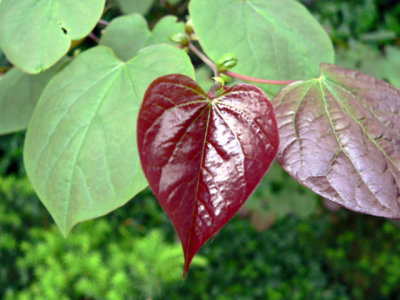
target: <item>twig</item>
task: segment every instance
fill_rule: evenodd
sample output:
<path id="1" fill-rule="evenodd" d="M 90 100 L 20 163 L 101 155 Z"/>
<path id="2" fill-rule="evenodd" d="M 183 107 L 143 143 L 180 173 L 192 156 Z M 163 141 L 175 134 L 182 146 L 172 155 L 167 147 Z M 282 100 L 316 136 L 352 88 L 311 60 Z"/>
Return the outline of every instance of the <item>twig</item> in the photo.
<path id="1" fill-rule="evenodd" d="M 248 76 L 236 73 L 229 71 L 225 71 L 224 74 L 241 80 L 259 83 L 273 85 L 287 85 L 297 81 L 289 80 L 285 81 L 275 80 L 262 79 Z M 204 54 L 196 47 L 191 43 L 190 42 L 188 46 L 191 51 L 201 59 L 205 64 L 211 68 L 214 74 L 214 77 L 218 77 L 219 73 L 215 64 Z"/>
<path id="2" fill-rule="evenodd" d="M 189 49 L 201 59 L 206 65 L 210 67 L 214 74 L 214 77 L 218 77 L 219 75 L 219 73 L 215 64 L 205 55 L 196 47 L 191 43 L 188 44 Z"/>
<path id="3" fill-rule="evenodd" d="M 99 25 L 108 26 L 110 22 L 109 22 L 105 20 L 101 19 L 97 22 Z"/>
<path id="4" fill-rule="evenodd" d="M 288 81 L 271 80 L 263 79 L 252 77 L 247 76 L 236 73 L 230 71 L 226 71 L 225 74 L 231 77 L 232 77 L 246 81 L 248 81 L 265 84 L 274 85 L 287 85 L 297 81 L 288 80 Z"/>
<path id="5" fill-rule="evenodd" d="M 97 43 L 101 42 L 100 41 L 100 39 L 93 33 L 91 33 L 87 36 Z"/>

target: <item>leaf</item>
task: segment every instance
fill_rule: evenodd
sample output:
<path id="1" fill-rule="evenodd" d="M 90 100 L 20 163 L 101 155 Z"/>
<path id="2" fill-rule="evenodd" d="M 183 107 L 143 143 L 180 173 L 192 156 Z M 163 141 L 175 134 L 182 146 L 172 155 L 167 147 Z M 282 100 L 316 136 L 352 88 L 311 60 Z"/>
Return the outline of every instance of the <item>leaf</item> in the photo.
<path id="1" fill-rule="evenodd" d="M 400 166 L 400 91 L 390 85 L 371 76 L 352 70 L 322 63 L 320 78 L 293 84 L 282 90 L 273 101 L 278 121 L 281 142 L 277 159 L 284 169 L 299 182 L 324 197 L 354 211 L 391 218 L 400 218 L 399 198 Z"/>
<path id="2" fill-rule="evenodd" d="M 218 0 L 191 0 L 189 10 L 193 21 L 193 25 L 203 49 L 214 62 L 227 53 L 234 53 L 238 59 L 238 64 L 231 71 L 249 76 L 267 79 L 282 80 L 298 80 L 311 78 L 319 74 L 319 63 L 324 62 L 333 63 L 334 57 L 334 52 L 331 41 L 325 31 L 301 4 L 293 0 Z M 275 88 L 265 86 L 261 87 L 270 95 L 277 93 Z"/>
<path id="3" fill-rule="evenodd" d="M 147 87 L 156 77 L 171 73 L 183 73 L 194 77 L 194 71 L 188 56 L 181 50 L 168 45 L 157 45 L 145 49 L 127 63 L 120 62 L 109 48 L 101 46 L 93 48 L 81 54 L 49 83 L 42 95 L 34 112 L 27 133 L 24 151 L 24 160 L 27 173 L 36 192 L 54 219 L 61 232 L 66 236 L 74 225 L 80 222 L 106 214 L 124 204 L 147 185 L 141 169 L 136 144 L 136 120 L 142 98 Z"/>
<path id="4" fill-rule="evenodd" d="M 33 112 L 35 106 L 43 90 L 48 82 L 66 63 L 67 59 L 63 59 L 53 67 L 43 73 L 35 75 L 26 74 L 15 68 L 8 71 L 4 76 L 0 78 L 0 134 L 5 134 L 26 129 Z"/>
<path id="5" fill-rule="evenodd" d="M 368 42 L 375 42 L 390 41 L 395 40 L 397 35 L 396 34 L 394 31 L 390 30 L 381 29 L 373 32 L 372 32 L 361 34 L 360 39 L 361 41 Z"/>
<path id="6" fill-rule="evenodd" d="M 167 16 L 163 18 L 157 23 L 152 32 L 151 33 L 148 27 L 147 22 L 144 17 L 138 14 L 119 17 L 114 19 L 105 30 L 100 42 L 103 45 L 109 46 L 111 48 L 116 52 L 117 56 L 123 60 L 128 60 L 138 53 L 141 49 L 151 45 L 163 43 L 172 44 L 169 40 L 169 36 L 175 33 L 181 32 L 184 33 L 184 26 L 182 22 L 177 22 L 177 18 L 174 16 Z"/>
<path id="7" fill-rule="evenodd" d="M 208 66 L 204 65 L 203 65 L 200 67 L 196 68 L 196 73 L 195 71 L 196 76 L 196 80 L 197 82 L 203 90 L 209 90 L 214 85 L 214 81 L 212 78 L 213 76 L 212 71 Z"/>
<path id="8" fill-rule="evenodd" d="M 398 48 L 391 46 L 389 46 L 385 48 L 386 52 L 386 70 L 385 74 L 390 83 L 394 85 L 395 87 L 400 88 L 400 48 Z"/>
<path id="9" fill-rule="evenodd" d="M 146 92 L 138 119 L 138 147 L 143 170 L 153 192 L 175 226 L 183 245 L 185 260 L 184 275 L 188 270 L 191 260 L 203 244 L 233 217 L 249 196 L 260 181 L 276 155 L 279 139 L 272 105 L 263 92 L 253 85 L 239 84 L 229 88 L 214 98 L 209 98 L 197 83 L 183 75 L 169 75 L 157 79 L 150 86 Z"/>
<path id="10" fill-rule="evenodd" d="M 52 66 L 62 57 L 66 54 L 69 49 L 71 44 L 71 40 L 78 40 L 88 35 L 96 24 L 100 17 L 103 11 L 105 0 L 49 0 L 45 1 L 33 0 L 3 0 L 0 4 L 0 47 L 7 57 L 9 61 L 27 73 L 38 73 Z"/>
<path id="11" fill-rule="evenodd" d="M 118 3 L 121 9 L 124 14 L 138 13 L 143 15 L 147 13 L 150 9 L 154 2 L 154 0 L 117 0 Z"/>

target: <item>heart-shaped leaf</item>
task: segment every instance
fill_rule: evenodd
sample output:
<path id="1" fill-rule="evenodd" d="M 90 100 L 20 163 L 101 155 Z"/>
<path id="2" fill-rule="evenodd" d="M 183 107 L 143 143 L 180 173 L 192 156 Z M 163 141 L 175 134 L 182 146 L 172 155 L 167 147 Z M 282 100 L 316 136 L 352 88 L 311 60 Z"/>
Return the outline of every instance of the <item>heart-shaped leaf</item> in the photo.
<path id="1" fill-rule="evenodd" d="M 282 167 L 298 181 L 322 196 L 352 210 L 373 215 L 395 218 L 400 218 L 399 192 L 400 180 L 400 91 L 388 84 L 371 76 L 352 70 L 322 63 L 320 78 L 293 84 L 282 90 L 273 100 L 279 126 L 281 143 L 277 158 Z"/>
<path id="2" fill-rule="evenodd" d="M 217 97 L 208 97 L 196 82 L 184 75 L 169 75 L 156 79 L 147 90 L 139 114 L 137 131 L 139 152 L 143 170 L 156 197 L 172 221 L 180 237 L 183 246 L 185 259 L 185 274 L 194 255 L 206 241 L 230 220 L 250 195 L 265 174 L 276 154 L 279 142 L 279 137 L 272 105 L 263 92 L 255 86 L 246 84 L 239 84 L 229 88 Z"/>
<path id="3" fill-rule="evenodd" d="M 109 48 L 102 46 L 92 48 L 76 57 L 73 62 L 53 78 L 46 87 L 34 111 L 27 133 L 24 150 L 24 161 L 28 176 L 39 197 L 51 214 L 61 231 L 66 236 L 73 226 L 80 222 L 103 215 L 123 205 L 137 193 L 143 189 L 147 184 L 140 166 L 136 140 L 136 123 L 141 101 L 148 85 L 159 76 L 178 72 L 193 76 L 194 70 L 189 58 L 184 51 L 168 45 L 156 45 L 147 48 L 126 63 L 119 60 Z"/>
<path id="4" fill-rule="evenodd" d="M 4 134 L 26 129 L 33 112 L 35 106 L 43 90 L 49 81 L 65 64 L 67 60 L 66 58 L 57 63 L 56 65 L 40 74 L 33 75 L 24 73 L 15 68 L 10 69 L 4 76 L 0 78 L 0 134 Z"/>
<path id="5" fill-rule="evenodd" d="M 16 65 L 27 73 L 38 73 L 48 68 L 56 63 L 60 58 L 66 54 L 69 49 L 71 44 L 71 40 L 78 40 L 88 35 L 99 19 L 103 11 L 105 0 L 49 0 L 45 1 L 31 0 L 4 0 L 0 2 L 0 46 L 6 55 L 9 61 Z"/>
<path id="6" fill-rule="evenodd" d="M 154 3 L 154 0 L 117 0 L 122 12 L 125 14 L 137 13 L 142 14 L 146 14 Z"/>
<path id="7" fill-rule="evenodd" d="M 334 57 L 334 50 L 328 35 L 302 4 L 297 1 L 290 0 L 191 0 L 189 10 L 193 21 L 193 25 L 203 49 L 214 62 L 227 53 L 232 53 L 236 55 L 239 63 L 231 70 L 241 74 L 260 78 L 282 80 L 301 80 L 316 77 L 319 72 L 319 66 L 320 62 L 333 63 Z M 276 93 L 276 88 L 264 85 L 262 88 L 270 95 Z"/>
<path id="8" fill-rule="evenodd" d="M 169 36 L 175 33 L 184 33 L 184 23 L 178 22 L 176 16 L 167 16 L 163 18 L 157 23 L 152 32 L 149 30 L 146 19 L 142 15 L 136 14 L 132 14 L 134 15 L 122 16 L 114 19 L 107 27 L 104 32 L 100 42 L 103 45 L 109 46 L 111 48 L 116 52 L 117 56 L 123 60 L 127 60 L 131 58 L 139 52 L 143 48 L 150 45 L 162 43 L 172 44 L 169 40 Z"/>

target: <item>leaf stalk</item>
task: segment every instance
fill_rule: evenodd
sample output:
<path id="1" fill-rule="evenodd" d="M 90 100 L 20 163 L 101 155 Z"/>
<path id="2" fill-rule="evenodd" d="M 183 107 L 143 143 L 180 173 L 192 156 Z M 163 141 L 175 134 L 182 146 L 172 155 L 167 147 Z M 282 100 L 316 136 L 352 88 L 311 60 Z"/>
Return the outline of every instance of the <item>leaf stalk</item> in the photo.
<path id="1" fill-rule="evenodd" d="M 246 81 L 247 81 L 264 84 L 273 85 L 287 85 L 295 82 L 298 80 L 288 80 L 284 81 L 276 80 L 271 80 L 252 77 L 236 73 L 230 71 L 226 71 L 222 73 L 225 74 L 231 77 Z M 192 43 L 189 43 L 188 46 L 190 50 L 204 62 L 207 66 L 211 68 L 214 74 L 214 77 L 218 77 L 219 73 L 216 66 L 214 62 L 212 61 L 203 53 Z"/>

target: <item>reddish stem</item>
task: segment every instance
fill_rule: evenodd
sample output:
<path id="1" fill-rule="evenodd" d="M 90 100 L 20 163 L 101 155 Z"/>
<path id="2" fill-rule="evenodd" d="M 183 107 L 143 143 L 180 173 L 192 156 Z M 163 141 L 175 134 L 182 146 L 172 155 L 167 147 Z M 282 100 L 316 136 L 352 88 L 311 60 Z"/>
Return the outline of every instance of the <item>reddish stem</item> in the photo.
<path id="1" fill-rule="evenodd" d="M 98 21 L 99 26 L 100 25 L 107 26 L 109 25 L 109 22 L 105 20 L 101 19 Z"/>
<path id="2" fill-rule="evenodd" d="M 229 71 L 225 71 L 224 74 L 241 80 L 248 81 L 265 84 L 274 85 L 287 85 L 297 81 L 287 80 L 289 81 L 270 80 L 257 78 L 239 74 Z M 219 73 L 215 64 L 210 59 L 191 43 L 189 43 L 188 48 L 195 54 L 208 66 L 212 69 L 215 77 L 219 77 Z"/>
<path id="3" fill-rule="evenodd" d="M 100 40 L 95 34 L 91 33 L 87 36 L 97 43 L 101 42 L 100 41 Z"/>
<path id="4" fill-rule="evenodd" d="M 274 85 L 287 85 L 296 82 L 296 81 L 289 80 L 287 81 L 271 80 L 263 79 L 252 77 L 247 76 L 235 73 L 230 71 L 227 71 L 223 73 L 229 76 L 242 80 L 248 81 L 265 84 Z"/>
<path id="5" fill-rule="evenodd" d="M 219 75 L 219 73 L 215 64 L 205 55 L 197 48 L 191 43 L 188 44 L 189 49 L 201 59 L 205 64 L 211 68 L 214 74 L 214 77 L 218 77 Z"/>

